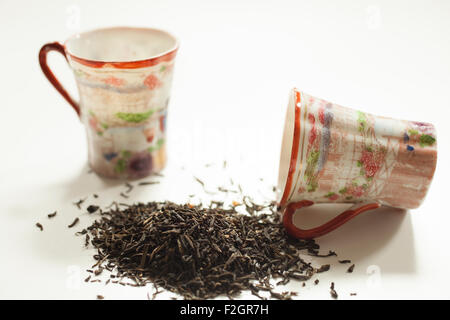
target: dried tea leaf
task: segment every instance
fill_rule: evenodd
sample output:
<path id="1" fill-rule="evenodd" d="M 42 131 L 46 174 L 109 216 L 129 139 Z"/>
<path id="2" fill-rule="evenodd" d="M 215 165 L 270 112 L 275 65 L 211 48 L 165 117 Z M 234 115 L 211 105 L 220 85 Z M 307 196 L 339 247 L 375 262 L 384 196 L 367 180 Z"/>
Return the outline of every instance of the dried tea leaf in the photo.
<path id="1" fill-rule="evenodd" d="M 54 211 L 54 212 L 47 215 L 49 217 L 47 218 L 52 218 L 56 216 L 57 212 L 58 211 Z"/>
<path id="2" fill-rule="evenodd" d="M 347 270 L 347 273 L 352 273 L 354 269 L 355 265 L 356 264 L 352 264 Z"/>
<path id="3" fill-rule="evenodd" d="M 244 290 L 250 290 L 254 295 L 263 299 L 258 292 L 262 290 L 269 292 L 272 298 L 289 299 L 295 294 L 288 292 L 275 292 L 269 280 L 275 277 L 281 277 L 280 284 L 286 284 L 292 279 L 303 281 L 303 286 L 315 273 L 329 271 L 330 264 L 323 265 L 317 269 L 300 257 L 301 252 L 317 252 L 320 246 L 313 240 L 304 240 L 292 239 L 285 231 L 274 203 L 256 204 L 248 197 L 241 202 L 251 209 L 252 215 L 237 213 L 235 206 L 225 207 L 221 201 L 211 202 L 209 208 L 187 204 L 181 205 L 169 202 L 157 202 L 141 203 L 114 208 L 103 212 L 99 220 L 95 221 L 86 229 L 92 245 L 98 250 L 94 257 L 97 261 L 93 268 L 96 275 L 106 270 L 111 273 L 110 278 L 118 278 L 110 283 L 132 286 L 144 286 L 151 282 L 156 288 L 152 299 L 163 289 L 179 294 L 188 299 L 208 299 L 223 295 L 232 298 Z M 133 282 L 125 282 L 121 279 L 129 279 Z"/>
<path id="4" fill-rule="evenodd" d="M 92 214 L 92 213 L 96 212 L 99 208 L 99 206 L 93 205 L 89 205 L 87 208 L 88 213 Z"/>
<path id="5" fill-rule="evenodd" d="M 68 224 L 68 228 L 72 228 L 73 227 L 79 222 L 79 218 L 77 218 L 79 217 L 75 218 L 73 222 L 69 225 Z"/>
<path id="6" fill-rule="evenodd" d="M 332 282 L 330 288 L 330 294 L 333 299 L 337 299 L 338 297 L 338 295 L 336 291 L 335 290 L 334 282 Z"/>

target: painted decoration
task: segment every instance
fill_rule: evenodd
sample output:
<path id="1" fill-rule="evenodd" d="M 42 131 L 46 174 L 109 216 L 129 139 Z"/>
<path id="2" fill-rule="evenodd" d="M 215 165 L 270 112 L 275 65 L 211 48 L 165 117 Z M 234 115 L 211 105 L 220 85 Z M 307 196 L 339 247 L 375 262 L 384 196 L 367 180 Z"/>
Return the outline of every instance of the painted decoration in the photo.
<path id="1" fill-rule="evenodd" d="M 285 204 L 303 200 L 310 200 L 316 202 L 360 202 L 375 201 L 383 205 L 404 208 L 417 208 L 425 196 L 432 179 L 436 167 L 437 153 L 436 133 L 433 125 L 427 123 L 392 119 L 373 115 L 341 106 L 295 90 L 295 125 L 291 155 L 290 169 L 285 186 L 281 203 Z"/>
<path id="2" fill-rule="evenodd" d="M 78 114 L 87 131 L 89 164 L 96 173 L 106 177 L 130 179 L 140 178 L 159 171 L 164 167 L 166 160 L 165 142 L 166 120 L 175 57 L 178 49 L 178 41 L 170 34 L 162 30 L 147 28 L 113 27 L 83 33 L 71 37 L 63 45 L 57 42 L 45 44 L 39 52 L 39 60 L 42 70 L 47 78 Z M 80 103 L 74 101 L 62 86 L 47 64 L 47 54 L 51 51 L 57 51 L 67 59 L 74 73 L 79 91 Z"/>

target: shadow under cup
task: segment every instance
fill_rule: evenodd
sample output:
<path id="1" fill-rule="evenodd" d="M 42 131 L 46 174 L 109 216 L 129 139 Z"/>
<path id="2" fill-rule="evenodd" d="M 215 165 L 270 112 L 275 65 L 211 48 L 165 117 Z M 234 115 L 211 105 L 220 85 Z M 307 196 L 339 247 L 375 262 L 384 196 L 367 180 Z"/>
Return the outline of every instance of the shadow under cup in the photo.
<path id="1" fill-rule="evenodd" d="M 175 56 L 178 48 L 178 42 L 173 36 L 163 30 L 141 28 L 115 27 L 115 28 L 100 29 L 75 35 L 70 38 L 62 45 L 58 43 L 47 44 L 41 49 L 40 56 L 41 66 L 46 76 L 76 111 L 86 128 L 87 135 L 89 164 L 96 173 L 111 178 L 136 179 L 161 170 L 166 164 L 166 123 Z M 65 55 L 74 73 L 80 97 L 79 103 L 75 102 L 65 91 L 48 68 L 46 61 L 46 52 L 55 50 Z"/>

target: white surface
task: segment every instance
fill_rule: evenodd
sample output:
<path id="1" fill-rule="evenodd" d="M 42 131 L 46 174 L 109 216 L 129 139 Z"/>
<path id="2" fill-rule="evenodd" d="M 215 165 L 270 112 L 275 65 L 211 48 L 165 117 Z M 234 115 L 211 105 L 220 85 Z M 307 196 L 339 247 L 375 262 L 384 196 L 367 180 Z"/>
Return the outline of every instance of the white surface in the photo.
<path id="1" fill-rule="evenodd" d="M 90 299 L 101 293 L 107 298 L 144 299 L 151 288 L 128 288 L 120 286 L 84 283 L 85 269 L 93 264 L 92 251 L 83 249 L 82 242 L 67 225 L 81 213 L 71 202 L 96 192 L 100 197 L 98 202 L 107 204 L 125 189 L 122 183 L 101 180 L 94 174 L 87 174 L 85 132 L 73 111 L 43 76 L 38 65 L 37 54 L 41 44 L 57 40 L 62 41 L 77 31 L 115 25 L 150 26 L 170 30 L 182 41 L 177 59 L 168 121 L 170 162 L 160 185 L 132 190 L 130 201 L 165 200 L 187 201 L 187 195 L 202 190 L 191 177 L 195 174 L 209 181 L 226 175 L 221 168 L 222 159 L 227 160 L 234 179 L 241 181 L 248 190 L 276 184 L 281 132 L 289 90 L 295 86 L 307 92 L 343 105 L 386 116 L 433 122 L 438 130 L 438 168 L 428 196 L 421 208 L 405 213 L 387 210 L 364 214 L 335 232 L 318 240 L 324 251 L 336 250 L 340 259 L 351 259 L 356 265 L 354 274 L 345 274 L 346 266 L 338 264 L 333 257 L 322 262 L 332 262 L 332 271 L 320 275 L 320 285 L 291 283 L 288 289 L 300 292 L 299 298 L 329 299 L 329 283 L 334 280 L 340 298 L 450 298 L 448 271 L 450 267 L 448 191 L 449 168 L 448 127 L 450 92 L 450 2 L 446 1 L 276 1 L 124 1 L 120 2 L 102 1 L 50 1 L 44 2 L 0 1 L 2 52 L 0 61 L 2 97 L 0 136 L 0 216 L 0 298 Z M 53 53 L 48 59 L 62 82 L 74 92 L 74 80 L 62 57 Z M 329 214 L 317 212 L 305 219 L 309 225 L 330 218 Z M 82 214 L 80 227 L 89 223 L 88 215 Z M 58 216 L 48 221 L 46 214 L 58 210 Z M 34 224 L 39 221 L 45 226 L 41 233 Z M 204 163 L 217 163 L 206 171 Z M 358 292 L 357 297 L 350 297 L 349 292 Z"/>

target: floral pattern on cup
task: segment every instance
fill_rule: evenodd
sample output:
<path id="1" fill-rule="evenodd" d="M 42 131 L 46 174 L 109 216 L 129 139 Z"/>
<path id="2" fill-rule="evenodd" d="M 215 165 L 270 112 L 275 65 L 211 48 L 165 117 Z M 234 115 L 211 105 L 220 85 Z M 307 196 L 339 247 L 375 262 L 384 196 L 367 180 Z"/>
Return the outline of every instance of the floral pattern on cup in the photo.
<path id="1" fill-rule="evenodd" d="M 358 202 L 378 199 L 381 203 L 393 206 L 416 207 L 425 194 L 427 184 L 416 186 L 409 181 L 429 181 L 435 167 L 436 132 L 433 126 L 427 123 L 398 120 L 377 116 L 347 108 L 302 93 L 302 98 L 298 138 L 299 148 L 298 170 L 293 177 L 293 189 L 286 201 L 312 200 L 318 202 Z M 406 188 L 402 181 L 406 181 L 410 195 L 402 191 L 403 199 L 395 198 L 396 188 Z M 422 167 L 423 173 L 411 172 L 422 161 L 428 161 L 430 165 L 427 169 Z"/>
<path id="2" fill-rule="evenodd" d="M 161 138 L 153 145 L 142 151 L 137 151 L 123 150 L 119 152 L 105 152 L 103 155 L 104 160 L 108 162 L 116 175 L 126 177 L 130 179 L 135 179 L 147 176 L 152 172 L 155 166 L 155 162 L 154 158 L 156 157 L 157 165 L 161 167 L 161 157 L 159 154 L 163 148 L 164 143 L 164 139 Z"/>
<path id="3" fill-rule="evenodd" d="M 76 112 L 85 126 L 88 140 L 88 152 L 89 164 L 96 173 L 113 178 L 131 178 L 140 177 L 161 170 L 165 163 L 165 122 L 172 80 L 174 62 L 178 48 L 178 40 L 166 31 L 149 28 L 111 27 L 77 34 L 71 37 L 63 44 L 55 42 L 45 44 L 39 51 L 39 63 L 45 76 Z M 47 64 L 47 54 L 51 51 L 57 51 L 65 57 L 74 73 L 80 97 L 79 101 L 75 101 L 66 91 Z M 113 38 L 115 43 L 110 43 Z"/>
<path id="4" fill-rule="evenodd" d="M 96 172 L 109 177 L 119 177 L 132 179 L 146 176 L 152 172 L 161 170 L 165 163 L 165 135 L 170 83 L 172 75 L 173 63 L 169 61 L 144 70 L 130 74 L 126 72 L 98 72 L 84 66 L 79 66 L 75 72 L 79 80 L 80 91 L 85 103 L 82 106 L 83 121 L 88 124 L 87 130 L 95 133 L 95 139 L 88 139 L 91 154 L 89 158 L 90 163 Z M 90 106 L 87 113 L 83 111 L 86 106 Z M 130 148 L 130 143 L 134 145 Z"/>
<path id="5" fill-rule="evenodd" d="M 144 85 L 151 90 L 153 90 L 161 86 L 161 82 L 157 76 L 153 74 L 151 74 L 147 76 L 144 81 Z"/>
<path id="6" fill-rule="evenodd" d="M 106 130 L 110 127 L 105 123 L 103 123 L 98 120 L 94 112 L 90 110 L 89 111 L 89 118 L 88 122 L 91 129 L 95 131 L 98 134 L 96 135 L 102 136 L 105 130 Z"/>
<path id="7" fill-rule="evenodd" d="M 145 121 L 150 118 L 150 116 L 156 111 L 152 110 L 148 110 L 148 111 L 140 113 L 122 112 L 116 112 L 115 116 L 120 119 L 130 123 L 140 123 Z"/>
<path id="8" fill-rule="evenodd" d="M 151 111 L 146 113 L 124 113 L 116 115 L 127 122 L 133 124 L 133 126 L 127 127 L 108 126 L 100 122 L 94 112 L 89 112 L 87 120 L 89 124 L 87 128 L 88 133 L 90 154 L 89 160 L 91 165 L 96 171 L 102 175 L 110 177 L 133 179 L 143 177 L 163 168 L 165 164 L 165 134 L 163 124 L 166 118 L 166 108 L 158 112 Z M 101 154 L 97 153 L 101 150 Z"/>
<path id="9" fill-rule="evenodd" d="M 407 150 L 411 152 L 415 150 L 418 146 L 422 148 L 433 146 L 436 142 L 436 138 L 434 134 L 433 129 L 430 125 L 426 123 L 416 122 L 411 122 L 410 126 L 405 132 L 403 138 L 404 142 L 406 145 Z"/>
<path id="10" fill-rule="evenodd" d="M 124 79 L 115 77 L 113 76 L 111 76 L 101 80 L 106 84 L 115 87 L 120 87 L 124 86 L 126 82 Z"/>
<path id="11" fill-rule="evenodd" d="M 126 150 L 121 152 L 121 157 L 117 159 L 114 169 L 117 174 L 122 174 L 127 173 L 128 178 L 138 178 L 146 176 L 151 173 L 152 167 L 152 157 L 150 153 L 146 150 L 139 152 L 132 153 Z"/>

